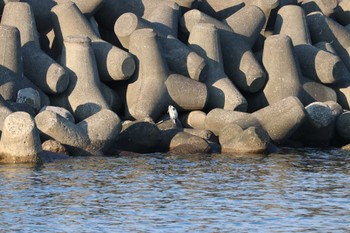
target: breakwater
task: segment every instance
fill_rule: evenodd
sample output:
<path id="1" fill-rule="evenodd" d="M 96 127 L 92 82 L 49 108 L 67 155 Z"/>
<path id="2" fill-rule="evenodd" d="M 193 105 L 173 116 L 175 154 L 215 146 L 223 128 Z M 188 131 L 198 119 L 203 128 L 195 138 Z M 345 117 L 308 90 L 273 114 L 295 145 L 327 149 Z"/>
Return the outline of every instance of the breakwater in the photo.
<path id="1" fill-rule="evenodd" d="M 349 18 L 350 6 L 348 1 L 234 0 L 222 2 L 218 1 L 104 0 L 83 1 L 55 0 L 23 0 L 19 1 L 1 1 L 0 48 L 1 55 L 0 120 L 1 137 L 0 144 L 0 158 L 3 163 L 36 162 L 43 158 L 65 157 L 62 155 L 107 155 L 127 151 L 143 153 L 147 152 L 168 151 L 187 154 L 216 152 L 231 153 L 258 153 L 274 151 L 280 146 L 342 147 L 350 142 L 349 126 L 350 45 Z"/>

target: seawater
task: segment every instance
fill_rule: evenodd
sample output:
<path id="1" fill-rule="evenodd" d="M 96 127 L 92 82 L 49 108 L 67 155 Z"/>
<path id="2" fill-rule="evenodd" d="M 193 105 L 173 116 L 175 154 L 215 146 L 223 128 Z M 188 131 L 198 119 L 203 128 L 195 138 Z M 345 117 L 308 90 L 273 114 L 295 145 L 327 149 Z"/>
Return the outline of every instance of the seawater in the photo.
<path id="1" fill-rule="evenodd" d="M 350 232 L 350 156 L 348 152 L 337 150 L 315 150 L 311 149 L 299 150 L 285 149 L 281 152 L 268 155 L 226 155 L 220 154 L 198 155 L 185 155 L 151 154 L 132 156 L 88 157 L 78 157 L 37 165 L 0 165 L 0 232 L 7 232 Z"/>

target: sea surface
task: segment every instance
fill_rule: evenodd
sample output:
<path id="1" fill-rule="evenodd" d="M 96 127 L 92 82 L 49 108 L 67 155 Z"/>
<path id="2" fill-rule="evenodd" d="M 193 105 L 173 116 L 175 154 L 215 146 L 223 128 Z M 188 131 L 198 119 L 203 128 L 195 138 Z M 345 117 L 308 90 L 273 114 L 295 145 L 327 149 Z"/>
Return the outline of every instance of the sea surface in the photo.
<path id="1" fill-rule="evenodd" d="M 100 157 L 78 157 L 37 165 L 0 165 L 0 232 L 350 232 L 350 152 L 338 150 L 323 150 L 307 149 L 301 150 L 285 149 L 278 153 L 267 155 L 226 155 L 220 154 L 198 155 L 183 155 L 155 154 Z"/>

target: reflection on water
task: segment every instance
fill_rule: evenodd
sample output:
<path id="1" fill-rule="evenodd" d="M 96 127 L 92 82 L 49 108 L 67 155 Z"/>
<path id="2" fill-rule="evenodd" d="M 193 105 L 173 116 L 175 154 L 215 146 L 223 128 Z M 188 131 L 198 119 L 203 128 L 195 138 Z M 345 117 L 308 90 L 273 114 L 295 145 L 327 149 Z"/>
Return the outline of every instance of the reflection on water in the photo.
<path id="1" fill-rule="evenodd" d="M 0 165 L 0 230 L 8 232 L 197 232 L 233 232 L 231 230 L 269 232 L 319 232 L 350 231 L 350 156 L 345 152 L 337 150 L 320 151 L 316 150 L 299 151 L 293 150 L 286 150 L 279 154 L 261 155 L 207 155 L 173 156 L 161 154 L 139 156 L 74 158 L 45 164 L 40 166 L 20 165 Z"/>

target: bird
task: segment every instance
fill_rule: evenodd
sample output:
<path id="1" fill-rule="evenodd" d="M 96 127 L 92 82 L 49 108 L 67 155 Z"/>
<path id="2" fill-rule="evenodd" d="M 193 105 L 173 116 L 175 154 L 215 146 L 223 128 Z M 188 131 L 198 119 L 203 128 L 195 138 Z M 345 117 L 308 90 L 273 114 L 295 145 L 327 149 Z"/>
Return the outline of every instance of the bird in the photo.
<path id="1" fill-rule="evenodd" d="M 176 121 L 178 117 L 178 113 L 175 107 L 171 105 L 169 105 L 168 108 L 168 112 L 169 116 L 172 121 L 174 126 L 176 126 Z"/>

